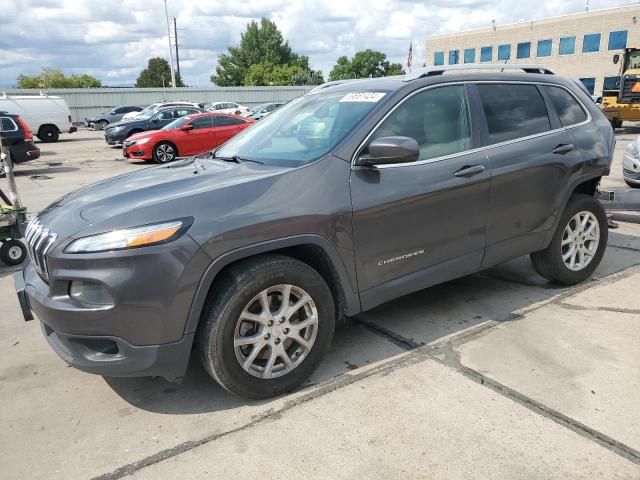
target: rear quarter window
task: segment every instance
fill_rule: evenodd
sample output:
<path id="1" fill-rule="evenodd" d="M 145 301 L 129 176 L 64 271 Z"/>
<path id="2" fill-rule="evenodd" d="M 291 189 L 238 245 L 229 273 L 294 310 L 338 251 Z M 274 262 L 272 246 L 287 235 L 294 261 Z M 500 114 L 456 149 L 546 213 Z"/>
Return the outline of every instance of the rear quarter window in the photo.
<path id="1" fill-rule="evenodd" d="M 549 86 L 543 86 L 544 91 L 548 96 L 559 117 L 561 124 L 566 127 L 580 123 L 588 119 L 588 117 L 582 106 L 579 103 L 571 94 L 561 87 Z"/>
<path id="2" fill-rule="evenodd" d="M 6 117 L 2 117 L 0 120 L 0 131 L 6 132 L 17 131 L 18 129 L 17 125 L 15 124 L 11 118 Z"/>
<path id="3" fill-rule="evenodd" d="M 481 98 L 486 118 L 488 131 L 488 144 L 493 144 L 525 137 L 549 131 L 551 127 L 547 110 L 542 96 L 535 85 L 513 84 L 480 84 L 478 88 Z"/>

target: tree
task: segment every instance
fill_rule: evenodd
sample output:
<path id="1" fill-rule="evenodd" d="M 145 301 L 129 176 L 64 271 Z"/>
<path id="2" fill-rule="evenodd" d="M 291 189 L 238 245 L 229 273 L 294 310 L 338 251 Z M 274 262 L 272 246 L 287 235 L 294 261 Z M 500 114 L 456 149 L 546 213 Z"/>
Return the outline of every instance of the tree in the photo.
<path id="1" fill-rule="evenodd" d="M 400 63 L 390 63 L 387 59 L 385 54 L 381 52 L 368 49 L 367 50 L 358 52 L 350 60 L 345 56 L 339 57 L 336 64 L 333 68 L 329 75 L 329 80 L 335 80 L 351 78 L 358 78 L 379 77 L 395 75 L 400 75 L 405 73 Z"/>
<path id="2" fill-rule="evenodd" d="M 241 36 L 241 40 L 238 46 L 228 48 L 228 53 L 219 55 L 215 74 L 211 76 L 211 81 L 218 86 L 266 85 L 270 83 L 281 85 L 292 85 L 293 75 L 310 73 L 308 57 L 296 54 L 285 40 L 274 22 L 263 17 L 259 24 L 254 20 L 247 25 L 247 29 Z"/>
<path id="3" fill-rule="evenodd" d="M 323 83 L 322 71 L 313 71 L 302 67 L 298 65 L 275 65 L 270 63 L 262 62 L 250 66 L 244 78 L 243 83 L 246 86 L 272 85 L 276 86 L 291 85 L 315 85 Z"/>
<path id="4" fill-rule="evenodd" d="M 171 72 L 169 64 L 166 59 L 159 57 L 155 57 L 150 59 L 149 59 L 147 68 L 141 71 L 137 79 L 135 86 L 139 88 L 148 88 L 171 87 Z M 175 72 L 176 84 L 177 87 L 183 87 L 184 85 L 180 76 L 177 72 Z"/>
<path id="5" fill-rule="evenodd" d="M 40 75 L 34 76 L 19 75 L 17 79 L 17 88 L 98 88 L 102 86 L 101 81 L 87 74 L 74 74 L 67 77 L 61 70 L 52 68 L 43 68 Z"/>

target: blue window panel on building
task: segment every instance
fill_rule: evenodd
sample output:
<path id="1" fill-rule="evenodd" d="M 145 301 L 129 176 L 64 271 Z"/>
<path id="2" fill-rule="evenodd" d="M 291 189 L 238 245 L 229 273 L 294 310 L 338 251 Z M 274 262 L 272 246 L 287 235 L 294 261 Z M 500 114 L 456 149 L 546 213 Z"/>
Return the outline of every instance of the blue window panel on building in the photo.
<path id="1" fill-rule="evenodd" d="M 600 49 L 601 34 L 599 32 L 595 34 L 590 34 L 584 35 L 582 52 L 587 53 L 598 52 Z"/>
<path id="2" fill-rule="evenodd" d="M 459 50 L 450 50 L 449 53 L 449 65 L 458 64 L 459 62 Z"/>
<path id="3" fill-rule="evenodd" d="M 464 63 L 474 63 L 475 61 L 475 48 L 471 48 L 469 49 L 465 49 L 464 52 Z"/>
<path id="4" fill-rule="evenodd" d="M 559 49 L 559 55 L 569 55 L 575 53 L 575 37 L 564 37 L 560 38 Z"/>
<path id="5" fill-rule="evenodd" d="M 616 90 L 620 88 L 620 77 L 618 76 L 611 76 L 607 77 L 604 77 L 603 88 L 603 90 Z"/>
<path id="6" fill-rule="evenodd" d="M 480 53 L 480 61 L 483 62 L 488 62 L 492 61 L 493 51 L 493 47 L 482 47 Z"/>
<path id="7" fill-rule="evenodd" d="M 592 78 L 581 78 L 579 79 L 583 84 L 589 92 L 589 93 L 593 95 L 595 90 L 595 78 L 591 77 Z"/>
<path id="8" fill-rule="evenodd" d="M 517 43 L 517 59 L 523 59 L 530 58 L 531 44 L 530 42 L 525 42 L 521 43 Z"/>
<path id="9" fill-rule="evenodd" d="M 435 66 L 444 65 L 444 52 L 440 51 L 442 52 L 435 52 L 434 55 L 434 64 Z"/>
<path id="10" fill-rule="evenodd" d="M 627 47 L 627 42 L 628 30 L 623 30 L 621 31 L 613 31 L 609 33 L 608 50 L 614 50 L 623 49 Z"/>
<path id="11" fill-rule="evenodd" d="M 551 56 L 552 52 L 552 40 L 550 39 L 545 39 L 547 40 L 542 40 L 538 41 L 537 46 L 537 57 L 547 57 Z"/>
<path id="12" fill-rule="evenodd" d="M 504 60 L 509 60 L 510 58 L 511 49 L 511 45 L 507 44 L 503 45 L 498 46 L 498 59 L 499 61 Z"/>

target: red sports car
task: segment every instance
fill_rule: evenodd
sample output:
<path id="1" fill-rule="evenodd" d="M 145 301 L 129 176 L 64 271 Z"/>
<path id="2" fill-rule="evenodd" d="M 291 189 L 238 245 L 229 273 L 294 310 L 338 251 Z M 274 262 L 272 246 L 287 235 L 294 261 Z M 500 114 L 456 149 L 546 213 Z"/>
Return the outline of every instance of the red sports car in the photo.
<path id="1" fill-rule="evenodd" d="M 239 132 L 255 123 L 254 120 L 229 114 L 209 113 L 199 113 L 185 116 L 177 119 L 160 130 L 150 131 L 135 134 L 126 139 L 123 144 L 123 153 L 126 158 L 137 158 L 160 163 L 171 162 L 178 157 L 196 155 L 213 149 L 224 143 Z"/>

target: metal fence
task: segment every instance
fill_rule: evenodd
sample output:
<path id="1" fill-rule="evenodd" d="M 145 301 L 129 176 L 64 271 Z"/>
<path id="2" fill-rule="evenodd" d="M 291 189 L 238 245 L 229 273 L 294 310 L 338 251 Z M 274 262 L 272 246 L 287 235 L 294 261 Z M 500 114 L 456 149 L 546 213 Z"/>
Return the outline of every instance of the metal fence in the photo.
<path id="1" fill-rule="evenodd" d="M 210 103 L 218 101 L 226 101 L 235 102 L 248 106 L 253 106 L 262 103 L 280 101 L 287 101 L 302 95 L 311 90 L 314 86 L 293 86 L 289 87 L 216 87 L 208 88 L 186 87 L 173 89 L 153 88 L 107 88 L 85 89 L 47 89 L 45 94 L 59 96 L 65 99 L 70 109 L 74 122 L 83 122 L 85 117 L 98 114 L 119 105 L 139 105 L 143 106 L 163 100 L 183 100 L 198 103 Z M 39 95 L 41 91 L 36 89 L 11 89 L 4 92 L 8 95 Z"/>

